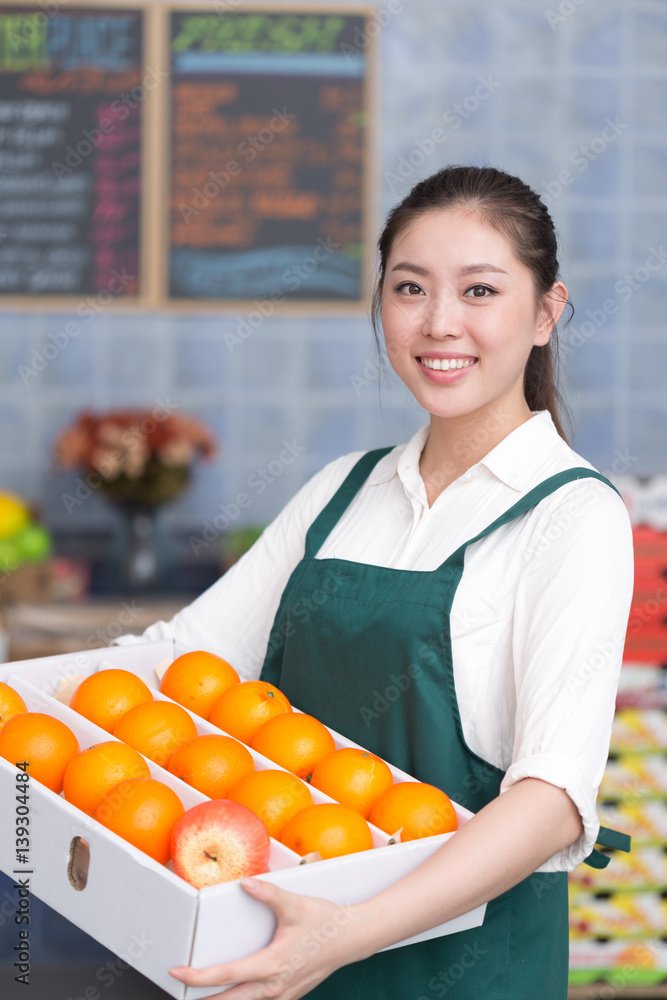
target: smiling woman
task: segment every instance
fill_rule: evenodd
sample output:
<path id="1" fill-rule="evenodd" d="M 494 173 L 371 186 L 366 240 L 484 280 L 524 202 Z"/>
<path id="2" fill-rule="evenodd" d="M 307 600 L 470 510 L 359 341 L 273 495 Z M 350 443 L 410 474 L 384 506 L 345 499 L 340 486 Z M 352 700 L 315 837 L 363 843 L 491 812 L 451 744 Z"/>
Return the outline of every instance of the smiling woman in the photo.
<path id="1" fill-rule="evenodd" d="M 568 967 L 567 872 L 585 860 L 600 865 L 595 797 L 606 759 L 633 578 L 629 515 L 613 486 L 569 446 L 561 426 L 551 347 L 568 294 L 559 278 L 554 228 L 544 204 L 523 182 L 492 168 L 451 167 L 421 182 L 391 214 L 380 240 L 380 269 L 374 305 L 391 364 L 430 418 L 407 445 L 342 456 L 308 482 L 249 550 L 212 588 L 169 622 L 151 626 L 144 638 L 174 637 L 195 648 L 204 645 L 233 664 L 242 679 L 258 678 L 278 687 L 293 705 L 470 809 L 476 815 L 425 862 L 385 891 L 345 911 L 324 900 L 294 895 L 258 879 L 242 883 L 244 890 L 273 909 L 278 925 L 272 944 L 252 957 L 203 970 L 174 969 L 172 975 L 194 986 L 232 986 L 224 1000 L 247 1000 L 259 996 L 411 1000 L 451 988 L 456 1000 L 566 1000 Z M 398 948 L 386 949 L 484 903 L 488 903 L 482 927 Z M 329 925 L 337 931 L 325 941 L 319 931 Z"/>
<path id="2" fill-rule="evenodd" d="M 539 198 L 520 180 L 490 168 L 448 168 L 422 182 L 391 212 L 380 241 L 380 274 L 372 314 L 377 334 L 380 318 L 390 363 L 431 417 L 431 432 L 420 463 L 421 474 L 428 480 L 428 469 L 441 469 L 443 458 L 451 457 L 451 443 L 475 421 L 487 421 L 490 413 L 500 414 L 493 437 L 485 436 L 483 449 L 452 466 L 449 479 L 438 478 L 442 489 L 537 410 L 548 409 L 561 436 L 565 437 L 558 415 L 560 401 L 554 381 L 550 342 L 567 300 L 567 287 L 558 279 L 557 242 L 551 218 Z M 445 393 L 434 387 L 455 384 L 456 391 Z"/>

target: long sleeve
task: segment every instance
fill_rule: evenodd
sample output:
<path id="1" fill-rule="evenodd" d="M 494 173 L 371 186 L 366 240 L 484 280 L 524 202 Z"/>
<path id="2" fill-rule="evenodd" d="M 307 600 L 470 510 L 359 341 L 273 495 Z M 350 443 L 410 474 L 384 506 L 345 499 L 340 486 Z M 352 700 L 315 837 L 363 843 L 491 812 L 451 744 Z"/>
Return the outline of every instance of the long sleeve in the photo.
<path id="1" fill-rule="evenodd" d="M 544 866 L 542 870 L 572 869 L 590 852 L 600 831 L 594 804 L 607 756 L 633 583 L 632 533 L 629 518 L 622 501 L 606 485 L 588 480 L 570 492 L 564 502 L 550 502 L 535 530 L 536 543 L 521 574 L 515 605 L 513 645 L 516 700 L 514 756 L 501 788 L 501 792 L 527 776 L 539 778 L 565 789 L 579 809 L 585 830 L 578 841 Z"/>

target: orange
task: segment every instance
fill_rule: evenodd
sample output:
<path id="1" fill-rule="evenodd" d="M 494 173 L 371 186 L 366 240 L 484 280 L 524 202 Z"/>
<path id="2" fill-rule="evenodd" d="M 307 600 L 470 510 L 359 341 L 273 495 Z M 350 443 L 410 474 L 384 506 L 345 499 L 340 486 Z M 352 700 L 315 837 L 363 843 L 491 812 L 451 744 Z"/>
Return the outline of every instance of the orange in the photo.
<path id="1" fill-rule="evenodd" d="M 400 830 L 400 841 L 407 841 L 440 834 L 456 830 L 458 826 L 457 816 L 449 797 L 440 789 L 432 785 L 419 782 L 398 782 L 380 794 L 371 808 L 369 821 L 387 833 L 393 834 Z"/>
<path id="2" fill-rule="evenodd" d="M 287 821 L 303 809 L 312 805 L 312 796 L 306 784 L 294 775 L 285 771 L 268 769 L 252 773 L 235 784 L 227 794 L 227 798 L 243 805 L 252 810 L 263 822 L 267 828 L 270 836 L 277 839 Z"/>
<path id="3" fill-rule="evenodd" d="M 129 671 L 113 668 L 101 670 L 87 677 L 75 690 L 70 701 L 70 707 L 108 732 L 112 732 L 114 726 L 120 717 L 139 704 L 152 701 L 153 696 L 147 685 L 137 676 Z"/>
<path id="4" fill-rule="evenodd" d="M 121 717 L 114 727 L 113 735 L 129 745 L 157 764 L 166 768 L 172 754 L 185 742 L 197 736 L 196 725 L 184 708 L 171 702 L 158 700 L 137 705 Z"/>
<path id="5" fill-rule="evenodd" d="M 318 852 L 325 859 L 366 850 L 373 848 L 372 835 L 369 826 L 357 811 L 336 803 L 324 803 L 311 806 L 299 812 L 286 824 L 281 833 L 280 840 L 284 845 L 303 856 L 312 852 Z"/>
<path id="6" fill-rule="evenodd" d="M 231 737 L 219 735 L 201 735 L 184 743 L 174 752 L 169 761 L 168 770 L 181 779 L 194 787 L 210 798 L 226 798 L 232 786 L 254 771 L 254 760 L 248 749 L 239 742 Z"/>
<path id="7" fill-rule="evenodd" d="M 66 799 L 89 815 L 93 816 L 96 808 L 104 794 L 118 783 L 131 778 L 150 777 L 150 770 L 144 758 L 134 749 L 121 742 L 115 741 L 107 741 L 84 749 L 70 760 L 65 771 L 63 783 L 63 792 Z"/>
<path id="8" fill-rule="evenodd" d="M 247 681 L 230 688 L 215 701 L 209 715 L 209 721 L 216 726 L 248 745 L 254 735 L 265 722 L 278 715 L 292 712 L 291 704 L 285 696 L 272 684 L 262 681 Z"/>
<path id="9" fill-rule="evenodd" d="M 342 748 L 325 757 L 315 766 L 310 783 L 340 803 L 360 812 L 364 818 L 368 818 L 372 804 L 381 792 L 393 784 L 393 776 L 387 764 L 378 757 L 360 748 Z"/>
<path id="10" fill-rule="evenodd" d="M 206 719 L 213 703 L 228 688 L 239 683 L 239 676 L 232 666 L 224 659 L 212 653 L 204 651 L 194 651 L 182 655 L 173 661 L 163 676 L 160 685 L 161 692 L 180 704 Z"/>
<path id="11" fill-rule="evenodd" d="M 134 778 L 121 782 L 105 793 L 95 811 L 95 818 L 108 828 L 164 865 L 169 860 L 171 831 L 185 811 L 177 794 L 165 784 L 152 778 Z"/>
<path id="12" fill-rule="evenodd" d="M 335 744 L 333 738 L 325 726 L 312 716 L 301 713 L 290 713 L 276 716 L 268 721 L 257 731 L 250 744 L 253 749 L 303 779 L 309 780 L 316 765 L 322 758 L 335 750 Z"/>
<path id="13" fill-rule="evenodd" d="M 23 699 L 16 691 L 4 682 L 0 682 L 0 732 L 8 720 L 18 714 L 27 712 L 27 708 Z"/>
<path id="14" fill-rule="evenodd" d="M 61 721 L 47 714 L 30 712 L 26 712 L 16 715 L 8 721 L 0 732 L 0 755 L 13 764 L 28 763 L 27 773 L 32 778 L 41 782 L 58 794 L 62 791 L 64 773 L 68 763 L 79 751 L 79 745 L 73 732 Z"/>

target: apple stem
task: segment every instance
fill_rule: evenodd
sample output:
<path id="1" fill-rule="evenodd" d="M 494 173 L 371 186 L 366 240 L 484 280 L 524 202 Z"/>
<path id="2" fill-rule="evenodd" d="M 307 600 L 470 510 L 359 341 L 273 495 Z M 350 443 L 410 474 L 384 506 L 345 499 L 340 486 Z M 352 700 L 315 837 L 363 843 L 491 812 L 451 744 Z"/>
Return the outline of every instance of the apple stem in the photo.
<path id="1" fill-rule="evenodd" d="M 211 854 L 206 851 L 204 851 L 205 854 L 207 858 L 216 862 L 218 861 L 217 857 Z"/>

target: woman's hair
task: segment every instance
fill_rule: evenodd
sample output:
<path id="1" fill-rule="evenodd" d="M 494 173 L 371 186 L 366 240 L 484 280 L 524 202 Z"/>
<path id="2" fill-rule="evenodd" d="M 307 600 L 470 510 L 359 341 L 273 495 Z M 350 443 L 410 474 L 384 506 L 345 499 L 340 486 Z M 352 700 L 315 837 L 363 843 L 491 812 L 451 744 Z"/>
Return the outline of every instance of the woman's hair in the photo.
<path id="1" fill-rule="evenodd" d="M 379 275 L 372 302 L 372 325 L 379 343 L 381 300 L 386 265 L 395 241 L 414 219 L 433 209 L 461 207 L 479 214 L 485 223 L 502 233 L 511 245 L 515 257 L 529 269 L 533 276 L 538 303 L 558 279 L 557 236 L 548 210 L 537 194 L 518 178 L 491 167 L 450 166 L 417 183 L 406 197 L 390 212 L 378 243 L 379 257 Z M 548 410 L 560 435 L 567 441 L 559 415 L 567 412 L 557 385 L 556 367 L 558 346 L 554 336 L 557 331 L 555 322 L 550 342 L 543 346 L 533 346 L 524 372 L 524 395 L 531 411 Z M 551 342 L 555 342 L 555 358 Z"/>

